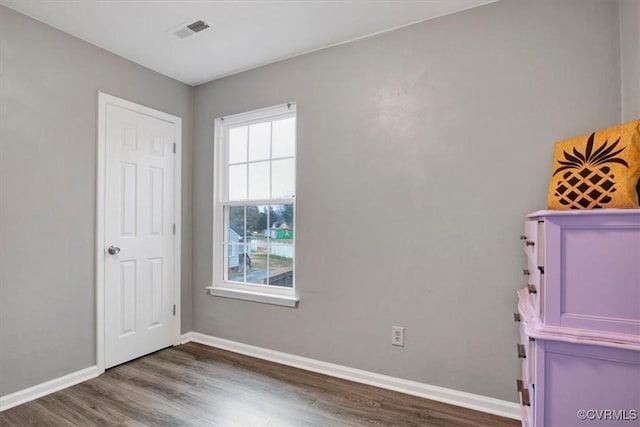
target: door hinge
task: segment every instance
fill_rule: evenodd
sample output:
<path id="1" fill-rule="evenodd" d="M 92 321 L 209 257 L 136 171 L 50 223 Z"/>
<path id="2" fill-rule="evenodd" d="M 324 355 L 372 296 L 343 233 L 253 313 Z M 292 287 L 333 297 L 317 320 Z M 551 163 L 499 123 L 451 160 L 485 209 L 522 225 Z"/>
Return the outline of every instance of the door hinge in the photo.
<path id="1" fill-rule="evenodd" d="M 176 224 L 173 224 L 173 233 L 175 236 L 176 232 Z"/>
<path id="2" fill-rule="evenodd" d="M 176 151 L 176 145 L 178 144 L 174 143 L 173 144 L 173 152 L 175 155 Z"/>
<path id="3" fill-rule="evenodd" d="M 177 315 L 176 314 L 176 306 L 174 303 L 173 308 L 173 316 Z"/>

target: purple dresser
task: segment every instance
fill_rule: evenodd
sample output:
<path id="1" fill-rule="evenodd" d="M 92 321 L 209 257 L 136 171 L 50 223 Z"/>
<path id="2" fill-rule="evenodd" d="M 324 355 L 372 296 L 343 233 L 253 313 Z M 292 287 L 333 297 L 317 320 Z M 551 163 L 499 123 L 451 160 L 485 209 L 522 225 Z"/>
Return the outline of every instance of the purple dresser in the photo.
<path id="1" fill-rule="evenodd" d="M 553 211 L 541 211 L 528 215 L 522 239 L 528 262 L 524 271 L 526 286 L 518 292 L 518 311 L 515 316 L 519 322 L 520 338 L 517 349 L 522 362 L 522 376 L 517 383 L 521 404 L 523 426 L 537 427 L 606 426 L 640 426 L 640 209 L 627 210 Z"/>

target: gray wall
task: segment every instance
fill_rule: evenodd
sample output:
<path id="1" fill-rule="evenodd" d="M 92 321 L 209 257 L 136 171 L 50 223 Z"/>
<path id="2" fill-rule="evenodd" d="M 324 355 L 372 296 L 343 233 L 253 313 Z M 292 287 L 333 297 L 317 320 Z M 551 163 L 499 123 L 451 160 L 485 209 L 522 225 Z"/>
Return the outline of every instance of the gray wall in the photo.
<path id="1" fill-rule="evenodd" d="M 515 353 L 516 329 L 511 317 L 516 303 L 515 290 L 525 284 L 521 273 L 524 257 L 519 238 L 524 214 L 545 207 L 554 141 L 619 123 L 621 102 L 618 3 L 604 0 L 503 1 L 210 82 L 195 89 L 194 168 L 194 331 L 389 375 L 513 401 L 518 365 Z M 212 237 L 213 119 L 218 117 L 289 101 L 298 102 L 297 290 L 302 300 L 297 309 L 205 296 L 205 287 L 212 283 Z M 406 347 L 390 346 L 391 325 L 406 326 Z"/>
<path id="2" fill-rule="evenodd" d="M 192 88 L 144 68 L 6 8 L 0 6 L 0 390 L 0 396 L 91 366 L 95 364 L 95 215 L 97 100 L 98 90 L 183 117 L 183 308 L 183 330 L 191 331 L 191 217 L 192 193 L 191 186 L 193 102 Z"/>
<path id="3" fill-rule="evenodd" d="M 621 44 L 622 84 L 622 109 L 624 122 L 640 118 L 640 0 L 620 0 L 620 22 Z"/>

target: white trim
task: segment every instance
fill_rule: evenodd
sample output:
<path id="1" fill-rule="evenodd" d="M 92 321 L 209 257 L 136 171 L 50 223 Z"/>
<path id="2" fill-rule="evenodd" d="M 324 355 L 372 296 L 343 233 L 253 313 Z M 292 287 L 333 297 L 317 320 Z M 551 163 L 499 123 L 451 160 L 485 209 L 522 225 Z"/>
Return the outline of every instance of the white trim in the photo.
<path id="1" fill-rule="evenodd" d="M 295 102 L 289 102 L 289 103 L 268 107 L 258 109 L 246 112 L 239 113 L 222 117 L 215 120 L 219 120 L 226 126 L 231 126 L 238 123 L 247 124 L 252 124 L 248 122 L 256 121 L 273 120 L 280 116 L 286 116 L 297 112 L 297 106 Z"/>
<path id="2" fill-rule="evenodd" d="M 266 292 L 259 292 L 250 290 L 246 290 L 220 286 L 206 287 L 209 295 L 228 298 L 237 299 L 255 302 L 291 307 L 297 307 L 299 300 L 298 296 L 284 295 L 277 295 L 269 290 Z"/>
<path id="3" fill-rule="evenodd" d="M 520 404 L 493 398 L 432 385 L 362 370 L 263 348 L 194 332 L 182 335 L 182 343 L 194 342 L 277 363 L 373 386 L 479 411 L 513 419 L 521 419 Z"/>
<path id="4" fill-rule="evenodd" d="M 105 177 L 106 122 L 106 103 L 105 94 L 98 92 L 98 125 L 97 129 L 96 180 L 96 232 L 95 236 L 96 244 L 95 252 L 96 260 L 96 342 L 96 367 L 101 375 L 104 371 L 104 325 L 105 321 L 104 300 L 104 249 L 105 245 L 104 230 L 105 185 L 104 181 Z"/>
<path id="5" fill-rule="evenodd" d="M 105 336 L 104 332 L 105 320 L 104 294 L 105 290 L 104 275 L 104 252 L 105 244 L 104 229 L 105 187 L 106 111 L 108 103 L 175 124 L 175 142 L 176 146 L 174 169 L 174 219 L 176 228 L 174 242 L 174 300 L 176 307 L 176 318 L 174 336 L 174 345 L 178 345 L 180 341 L 181 327 L 181 217 L 182 195 L 181 189 L 182 137 L 182 118 L 141 105 L 98 91 L 98 115 L 96 168 L 97 172 L 96 183 L 96 246 L 95 251 L 96 263 L 96 366 L 98 374 L 105 372 Z"/>
<path id="6" fill-rule="evenodd" d="M 201 334 L 193 332 L 187 332 L 189 333 L 182 334 L 180 344 L 185 344 L 191 342 L 199 342 L 194 339 L 196 334 L 198 335 L 202 335 Z"/>
<path id="7" fill-rule="evenodd" d="M 289 198 L 285 198 L 263 199 L 253 200 L 253 199 L 249 201 L 245 200 L 237 200 L 221 202 L 224 207 L 229 207 L 251 205 L 269 205 L 290 204 L 294 204 L 294 196 Z"/>
<path id="8" fill-rule="evenodd" d="M 88 380 L 97 377 L 99 373 L 97 366 L 92 366 L 52 380 L 3 396 L 0 396 L 0 412 L 58 391 Z"/>

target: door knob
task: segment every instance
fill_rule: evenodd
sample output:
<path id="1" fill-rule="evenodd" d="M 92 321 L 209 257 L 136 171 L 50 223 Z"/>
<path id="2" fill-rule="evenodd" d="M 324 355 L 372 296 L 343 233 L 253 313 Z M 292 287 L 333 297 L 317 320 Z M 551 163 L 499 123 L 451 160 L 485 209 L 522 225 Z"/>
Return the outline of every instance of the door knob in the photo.
<path id="1" fill-rule="evenodd" d="M 120 252 L 120 248 L 113 245 L 111 245 L 108 249 L 108 253 L 112 255 L 115 255 L 119 253 Z"/>

